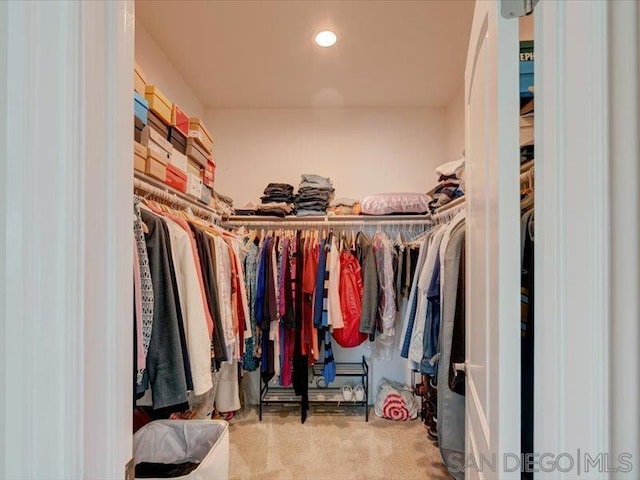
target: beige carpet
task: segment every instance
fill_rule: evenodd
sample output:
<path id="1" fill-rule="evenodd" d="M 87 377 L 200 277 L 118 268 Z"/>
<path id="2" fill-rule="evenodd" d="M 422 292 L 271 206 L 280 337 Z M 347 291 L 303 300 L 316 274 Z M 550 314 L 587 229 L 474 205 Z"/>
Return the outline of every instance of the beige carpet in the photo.
<path id="1" fill-rule="evenodd" d="M 255 409 L 247 411 L 242 417 L 232 420 L 230 426 L 230 480 L 248 479 L 281 480 L 289 479 L 324 480 L 334 479 L 339 480 L 361 479 L 412 480 L 448 479 L 439 451 L 427 437 L 425 429 L 419 420 L 408 422 L 397 422 L 376 418 L 372 408 L 368 424 L 361 414 L 342 415 L 322 413 L 312 410 L 305 424 L 301 424 L 297 408 L 285 410 L 271 407 L 260 423 Z"/>

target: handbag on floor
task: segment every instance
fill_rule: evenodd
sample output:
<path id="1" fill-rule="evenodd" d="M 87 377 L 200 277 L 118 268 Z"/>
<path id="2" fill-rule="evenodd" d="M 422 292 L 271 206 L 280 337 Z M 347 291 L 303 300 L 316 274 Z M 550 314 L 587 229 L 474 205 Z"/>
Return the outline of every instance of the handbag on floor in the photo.
<path id="1" fill-rule="evenodd" d="M 378 385 L 378 391 L 375 404 L 375 414 L 380 417 L 398 421 L 405 421 L 417 418 L 419 408 L 412 392 L 410 388 L 398 382 L 394 382 L 383 378 Z"/>

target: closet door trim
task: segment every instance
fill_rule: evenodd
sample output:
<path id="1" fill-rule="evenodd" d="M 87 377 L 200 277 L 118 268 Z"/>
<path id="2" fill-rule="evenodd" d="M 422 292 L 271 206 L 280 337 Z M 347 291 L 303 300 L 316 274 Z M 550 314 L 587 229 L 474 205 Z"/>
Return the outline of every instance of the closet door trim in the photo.
<path id="1" fill-rule="evenodd" d="M 621 167 L 637 182 L 637 158 L 621 157 L 624 143 L 617 139 L 611 122 L 620 112 L 620 97 L 617 114 L 611 95 L 610 84 L 616 77 L 612 54 L 614 45 L 636 56 L 635 71 L 627 65 L 628 83 L 634 85 L 636 129 L 637 135 L 637 37 L 630 38 L 633 25 L 626 25 L 626 35 L 609 28 L 612 12 L 622 9 L 633 9 L 632 2 L 541 2 L 535 12 L 536 151 L 535 245 L 536 249 L 535 298 L 535 451 L 540 454 L 569 454 L 576 464 L 570 472 L 538 472 L 536 479 L 575 478 L 581 465 L 584 471 L 586 456 L 609 455 L 609 468 L 620 467 L 618 455 L 630 448 L 634 454 L 634 475 L 638 467 L 637 438 L 638 362 L 621 366 L 619 348 L 626 345 L 637 359 L 638 336 L 637 317 L 631 318 L 638 310 L 637 302 L 627 300 L 628 312 L 621 318 L 621 298 L 637 289 L 637 247 L 630 244 L 638 236 L 619 220 L 624 203 L 619 199 L 636 200 L 637 183 L 626 196 L 620 190 Z M 624 414 L 616 411 L 617 405 L 627 407 L 627 443 L 617 441 L 621 419 Z M 598 471 L 592 467 L 590 478 L 627 478 L 618 473 Z M 629 203 L 628 210 L 631 228 L 637 227 L 638 204 Z M 626 243 L 628 258 L 624 266 L 620 235 L 631 234 Z M 625 382 L 625 378 L 630 400 L 619 400 L 618 390 Z M 623 344 L 612 343 L 626 335 L 630 335 Z M 621 280 L 635 277 L 632 285 Z M 625 141 L 628 148 L 633 145 L 628 136 Z"/>
<path id="2" fill-rule="evenodd" d="M 132 354 L 132 182 L 133 1 L 112 2 L 0 2 L 0 176 L 0 220 L 4 234 L 0 243 L 0 338 L 3 367 L 0 371 L 0 478 L 124 478 L 124 465 L 131 457 Z"/>

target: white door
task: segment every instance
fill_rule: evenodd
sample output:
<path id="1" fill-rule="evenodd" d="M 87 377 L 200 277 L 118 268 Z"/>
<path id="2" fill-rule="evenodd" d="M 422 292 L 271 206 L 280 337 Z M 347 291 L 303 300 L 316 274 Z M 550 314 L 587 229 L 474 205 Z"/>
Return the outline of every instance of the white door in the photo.
<path id="1" fill-rule="evenodd" d="M 503 19 L 499 13 L 499 0 L 483 0 L 476 3 L 465 73 L 467 214 L 467 269 L 466 356 L 467 362 L 465 479 L 497 478 L 503 480 L 520 476 L 517 460 L 520 450 L 520 319 L 519 186 L 519 59 L 518 21 Z"/>

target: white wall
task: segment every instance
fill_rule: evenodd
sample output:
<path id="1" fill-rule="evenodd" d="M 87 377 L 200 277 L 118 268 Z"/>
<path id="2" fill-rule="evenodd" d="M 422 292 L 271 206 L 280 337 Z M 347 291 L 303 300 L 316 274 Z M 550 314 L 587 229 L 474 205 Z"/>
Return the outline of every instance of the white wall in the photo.
<path id="1" fill-rule="evenodd" d="M 347 109 L 209 110 L 206 115 L 207 124 L 215 138 L 214 154 L 217 164 L 216 190 L 231 196 L 238 207 L 249 201 L 258 201 L 267 183 L 271 181 L 289 183 L 297 187 L 301 173 L 315 173 L 328 176 L 333 180 L 337 195 L 360 198 L 372 193 L 389 192 L 425 192 L 437 183 L 434 168 L 445 160 L 445 110 L 441 108 L 361 108 Z M 397 346 L 401 323 L 398 317 L 398 335 L 391 359 L 370 361 L 374 350 L 367 340 L 363 346 L 352 349 L 342 349 L 334 343 L 334 354 L 337 361 L 359 361 L 364 354 L 370 363 L 371 396 L 375 394 L 375 387 L 382 376 L 408 383 L 410 378 L 406 360 L 400 358 Z"/>
<path id="2" fill-rule="evenodd" d="M 349 196 L 359 198 L 373 193 L 392 192 L 425 192 L 436 183 L 434 168 L 444 160 L 445 117 L 443 108 L 354 108 L 350 109 L 269 109 L 254 110 L 244 109 L 207 110 L 206 121 L 215 138 L 214 155 L 217 163 L 216 190 L 232 197 L 237 207 L 258 200 L 268 182 L 285 182 L 297 187 L 302 173 L 314 173 L 330 177 L 333 181 L 337 196 Z"/>
<path id="3" fill-rule="evenodd" d="M 172 101 L 176 103 L 189 115 L 195 117 L 202 117 L 205 110 L 202 104 L 179 72 L 160 48 L 141 22 L 136 17 L 135 26 L 135 60 L 140 66 L 146 75 L 148 83 L 158 86 L 165 95 Z"/>
<path id="4" fill-rule="evenodd" d="M 465 118 L 464 95 L 464 84 L 462 84 L 455 95 L 450 101 L 446 108 L 445 114 L 446 118 L 446 160 L 458 160 L 463 154 L 465 146 Z"/>

